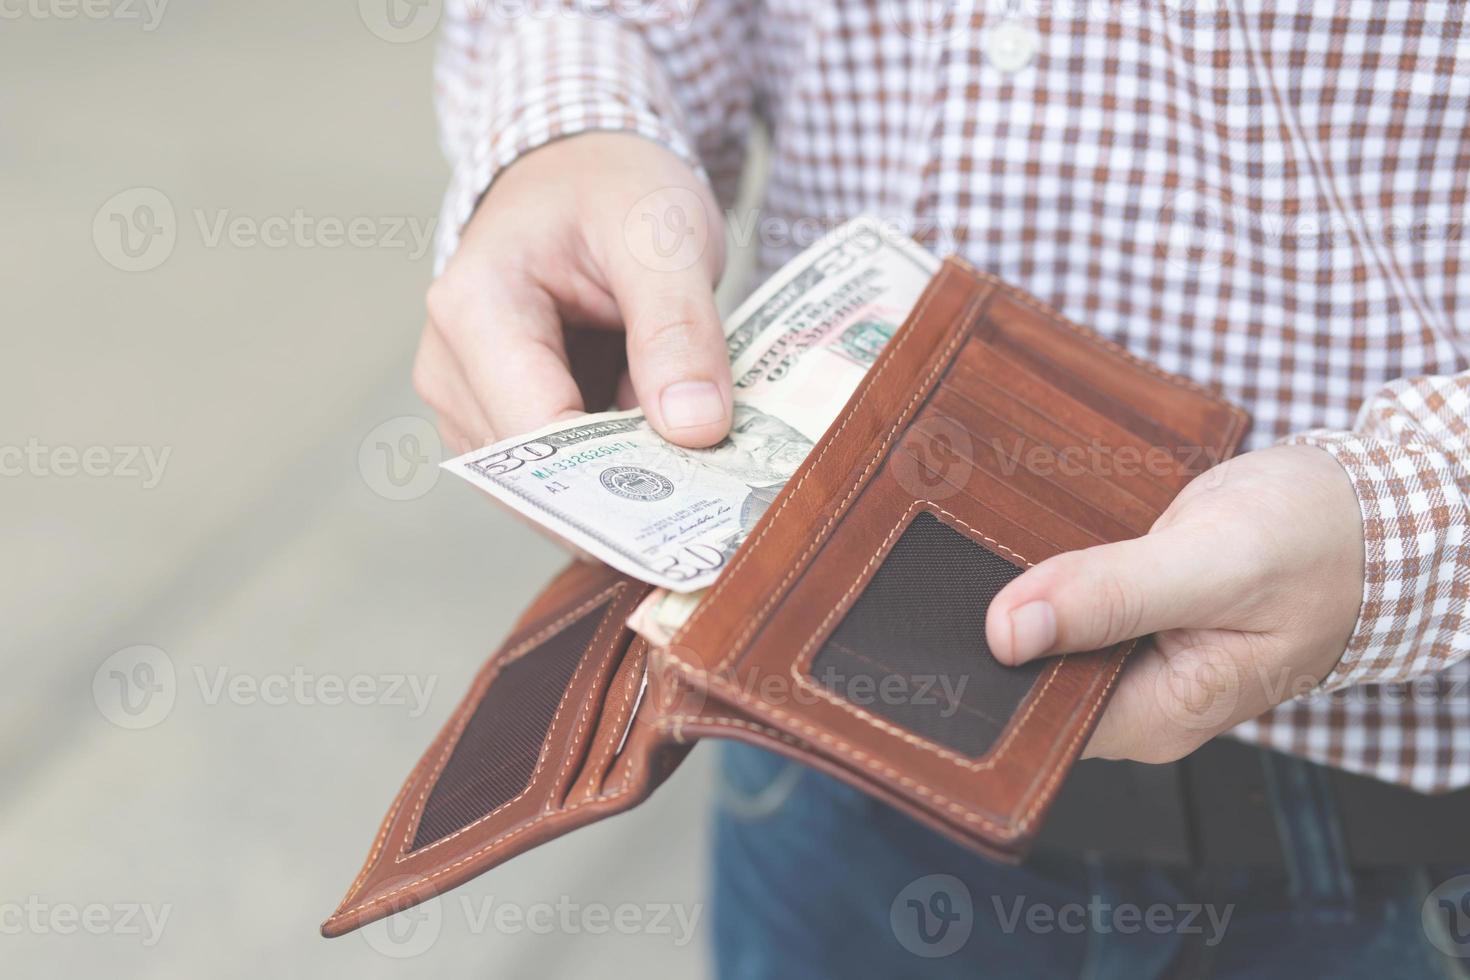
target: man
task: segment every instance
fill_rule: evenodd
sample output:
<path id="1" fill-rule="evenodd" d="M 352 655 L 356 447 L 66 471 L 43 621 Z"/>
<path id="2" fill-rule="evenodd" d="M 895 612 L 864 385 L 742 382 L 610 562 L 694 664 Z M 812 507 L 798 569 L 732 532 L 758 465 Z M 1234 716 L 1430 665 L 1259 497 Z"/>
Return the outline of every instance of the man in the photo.
<path id="1" fill-rule="evenodd" d="M 1170 764 L 1226 731 L 1250 750 L 1259 796 L 1275 830 L 1207 873 L 1140 854 L 1047 850 L 1021 870 L 993 867 L 839 785 L 748 750 L 727 752 L 716 865 L 716 950 L 726 976 L 1081 973 L 1140 977 L 1208 967 L 1220 975 L 1429 975 L 1462 948 L 1430 927 L 1440 901 L 1456 929 L 1465 880 L 1426 864 L 1465 857 L 1463 839 L 1435 840 L 1402 818 L 1387 837 L 1424 845 L 1424 853 L 1344 846 L 1337 804 L 1316 789 L 1348 771 L 1425 795 L 1470 785 L 1470 625 L 1463 619 L 1470 582 L 1470 338 L 1470 255 L 1464 233 L 1470 153 L 1470 28 L 1463 3 L 1266 2 L 1262 0 L 1046 3 L 912 0 L 646 2 L 533 4 L 450 11 L 438 75 L 443 133 L 455 171 L 442 222 L 444 271 L 433 285 L 414 379 L 454 449 L 467 449 L 585 409 L 561 339 L 566 324 L 626 330 L 629 369 L 621 390 L 670 441 L 696 448 L 719 443 L 731 425 L 730 377 L 711 290 L 723 267 L 719 203 L 730 200 L 755 118 L 773 135 L 758 263 L 768 273 L 806 243 L 778 231 L 827 224 L 870 210 L 1036 294 L 1136 353 L 1243 403 L 1255 417 L 1248 452 L 1188 487 L 1147 537 L 1056 557 L 1022 574 L 990 606 L 985 627 L 994 653 L 1009 664 L 1156 634 L 1132 661 L 1085 754 Z M 1131 931 L 1096 907 L 1230 910 L 1214 942 L 1170 916 Z M 924 944 L 964 918 L 971 931 L 955 950 Z M 1083 929 L 1063 929 L 1057 909 L 1088 907 Z M 1196 835 L 1209 823 L 1196 805 L 1180 817 Z M 1026 915 L 1029 902 L 1052 910 L 1052 928 Z M 1241 856 L 1258 845 L 1272 857 L 1249 869 Z"/>

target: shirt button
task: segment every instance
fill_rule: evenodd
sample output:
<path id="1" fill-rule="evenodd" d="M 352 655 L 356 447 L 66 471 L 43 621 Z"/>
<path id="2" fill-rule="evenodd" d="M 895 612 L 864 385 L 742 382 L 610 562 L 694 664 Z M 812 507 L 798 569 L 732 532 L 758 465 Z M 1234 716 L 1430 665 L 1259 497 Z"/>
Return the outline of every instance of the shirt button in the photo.
<path id="1" fill-rule="evenodd" d="M 1006 74 L 1013 74 L 1027 67 L 1035 57 L 1040 40 L 1035 31 L 1020 18 L 1007 18 L 989 28 L 982 45 L 986 58 L 995 69 Z"/>

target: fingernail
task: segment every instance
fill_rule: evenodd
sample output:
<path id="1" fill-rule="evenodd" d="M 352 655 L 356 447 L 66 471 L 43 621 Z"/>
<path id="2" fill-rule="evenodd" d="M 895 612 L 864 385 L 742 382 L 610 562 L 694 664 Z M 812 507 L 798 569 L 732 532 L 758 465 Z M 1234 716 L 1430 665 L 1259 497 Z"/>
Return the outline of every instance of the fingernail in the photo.
<path id="1" fill-rule="evenodd" d="M 1010 616 L 1012 635 L 1012 660 L 1018 663 L 1047 652 L 1056 643 L 1057 633 L 1055 614 L 1051 604 L 1043 600 L 1036 600 L 1021 606 L 1011 612 Z"/>
<path id="2" fill-rule="evenodd" d="M 722 421 L 726 413 L 724 401 L 716 384 L 704 381 L 686 381 L 672 384 L 663 389 L 660 398 L 660 406 L 663 419 L 667 428 L 676 429 L 698 427 Z"/>

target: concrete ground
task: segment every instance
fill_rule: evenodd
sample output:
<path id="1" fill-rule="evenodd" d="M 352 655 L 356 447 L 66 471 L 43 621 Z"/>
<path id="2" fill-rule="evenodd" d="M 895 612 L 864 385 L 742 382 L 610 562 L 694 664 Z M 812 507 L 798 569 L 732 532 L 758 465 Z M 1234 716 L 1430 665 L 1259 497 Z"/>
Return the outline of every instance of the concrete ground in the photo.
<path id="1" fill-rule="evenodd" d="M 315 930 L 354 877 L 388 801 L 516 613 L 564 559 L 554 547 L 428 463 L 439 451 L 407 380 L 431 264 L 412 236 L 428 230 L 444 180 L 429 103 L 432 42 L 414 22 L 387 22 L 374 0 L 331 4 L 28 0 L 5 6 L 0 27 L 0 563 L 4 636 L 0 649 L 0 970 L 6 977 L 699 976 L 706 972 L 703 859 L 711 750 L 704 748 L 643 808 L 520 858 L 442 900 L 435 935 L 408 950 L 355 935 L 327 942 Z M 540 907 L 576 908 L 656 905 L 698 928 L 598 934 L 576 925 L 539 935 L 517 913 L 541 923 Z M 355 244 L 340 241 L 351 219 L 362 219 Z"/>

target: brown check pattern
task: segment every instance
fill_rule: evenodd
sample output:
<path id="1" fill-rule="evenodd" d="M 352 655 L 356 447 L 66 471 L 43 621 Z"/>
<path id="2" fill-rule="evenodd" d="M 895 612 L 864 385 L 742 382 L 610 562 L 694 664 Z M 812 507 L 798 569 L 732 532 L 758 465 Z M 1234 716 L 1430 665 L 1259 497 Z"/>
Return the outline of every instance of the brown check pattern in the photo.
<path id="1" fill-rule="evenodd" d="M 1235 730 L 1237 737 L 1431 792 L 1470 784 L 1470 539 L 1470 207 L 1470 15 L 1464 0 L 683 0 L 460 0 L 449 4 L 436 79 L 444 140 L 454 171 L 441 225 L 440 260 L 454 249 L 456 233 L 499 168 L 546 141 L 586 130 L 626 130 L 657 140 L 703 168 L 723 201 L 731 199 L 753 121 L 763 119 L 772 135 L 770 178 L 758 222 L 731 215 L 731 234 L 756 238 L 762 273 L 774 270 L 824 229 L 863 211 L 880 214 L 941 252 L 956 251 L 1160 365 L 1221 391 L 1254 413 L 1253 449 L 1282 439 L 1310 443 L 1336 456 L 1356 484 L 1366 530 L 1367 574 L 1360 620 L 1338 668 L 1321 687 Z"/>

